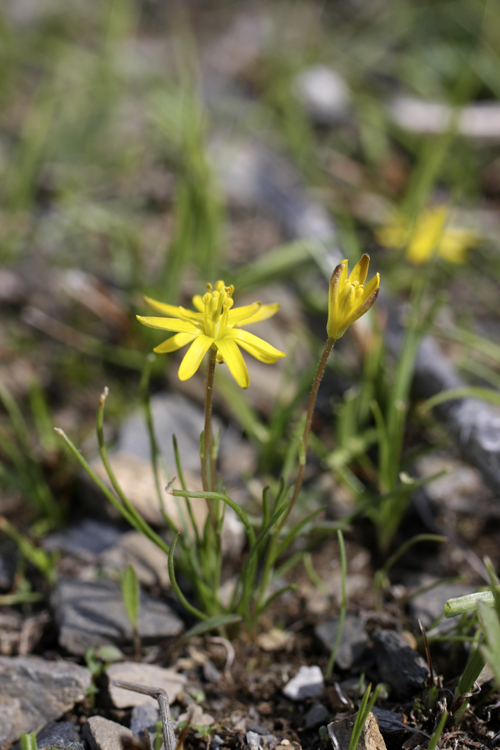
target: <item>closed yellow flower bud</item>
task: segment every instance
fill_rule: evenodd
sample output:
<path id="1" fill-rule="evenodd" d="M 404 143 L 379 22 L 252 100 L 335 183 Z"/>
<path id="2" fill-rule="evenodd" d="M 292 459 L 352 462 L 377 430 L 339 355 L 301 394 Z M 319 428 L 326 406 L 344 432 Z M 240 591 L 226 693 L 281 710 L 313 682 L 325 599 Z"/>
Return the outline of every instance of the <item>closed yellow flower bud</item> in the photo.
<path id="1" fill-rule="evenodd" d="M 378 272 L 369 283 L 365 285 L 370 259 L 365 253 L 352 271 L 348 277 L 348 260 L 343 260 L 335 269 L 330 280 L 329 291 L 327 331 L 329 338 L 335 341 L 342 337 L 348 327 L 368 311 L 374 303 L 378 295 L 380 283 L 380 276 Z"/>

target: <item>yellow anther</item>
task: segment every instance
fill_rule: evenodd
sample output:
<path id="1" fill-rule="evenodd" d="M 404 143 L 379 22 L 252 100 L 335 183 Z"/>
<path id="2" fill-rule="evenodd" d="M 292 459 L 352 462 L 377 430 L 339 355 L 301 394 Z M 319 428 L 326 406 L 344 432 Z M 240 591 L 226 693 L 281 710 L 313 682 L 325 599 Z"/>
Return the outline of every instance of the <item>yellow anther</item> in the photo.
<path id="1" fill-rule="evenodd" d="M 206 287 L 208 292 L 211 292 L 212 290 L 212 284 L 210 283 L 206 283 Z"/>

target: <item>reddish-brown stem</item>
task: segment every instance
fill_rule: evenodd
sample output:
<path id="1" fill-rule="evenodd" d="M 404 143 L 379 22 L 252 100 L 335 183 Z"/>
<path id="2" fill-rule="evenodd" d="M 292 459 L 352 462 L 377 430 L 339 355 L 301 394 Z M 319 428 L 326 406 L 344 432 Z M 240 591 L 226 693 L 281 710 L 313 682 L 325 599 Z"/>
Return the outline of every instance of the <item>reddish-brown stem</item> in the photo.
<path id="1" fill-rule="evenodd" d="M 302 440 L 304 459 L 300 461 L 298 473 L 294 489 L 289 506 L 281 523 L 281 527 L 285 524 L 295 504 L 302 485 L 303 477 L 306 463 L 305 458 L 307 454 L 308 441 L 313 419 L 315 405 L 319 388 L 328 358 L 335 343 L 334 339 L 328 338 L 314 379 L 307 409 L 306 420 Z"/>

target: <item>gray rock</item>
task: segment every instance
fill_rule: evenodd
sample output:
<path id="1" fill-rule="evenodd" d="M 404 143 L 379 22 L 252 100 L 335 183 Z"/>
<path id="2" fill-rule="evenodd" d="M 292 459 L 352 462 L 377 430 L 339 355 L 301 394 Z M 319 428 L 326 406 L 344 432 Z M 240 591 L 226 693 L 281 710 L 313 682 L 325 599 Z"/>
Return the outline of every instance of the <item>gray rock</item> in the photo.
<path id="1" fill-rule="evenodd" d="M 61 550 L 86 559 L 92 559 L 117 544 L 122 532 L 116 525 L 99 520 L 86 519 L 63 531 L 48 535 L 43 542 L 43 547 L 48 550 Z"/>
<path id="2" fill-rule="evenodd" d="M 138 531 L 133 530 L 123 534 L 118 541 L 117 545 L 105 551 L 100 557 L 100 562 L 103 569 L 109 573 L 124 569 L 129 565 L 133 566 L 140 583 L 149 586 L 160 585 L 164 587 L 169 586 L 168 565 L 168 557 L 157 545 Z"/>
<path id="3" fill-rule="evenodd" d="M 323 676 L 319 666 L 301 666 L 295 677 L 290 680 L 283 689 L 283 693 L 290 699 L 296 701 L 304 700 L 308 698 L 315 698 L 319 696 L 323 693 L 324 685 Z"/>
<path id="4" fill-rule="evenodd" d="M 56 588 L 52 599 L 59 628 L 59 643 L 72 654 L 84 655 L 88 648 L 95 648 L 105 645 L 120 645 L 132 642 L 132 630 L 125 611 L 120 587 L 114 582 L 103 580 L 91 582 L 69 579 L 61 579 Z M 138 629 L 144 644 L 156 642 L 160 639 L 179 635 L 183 630 L 183 623 L 165 603 L 154 599 L 147 594 L 141 593 Z"/>
<path id="5" fill-rule="evenodd" d="M 444 615 L 444 607 L 448 599 L 476 592 L 476 588 L 463 584 L 457 583 L 455 584 L 443 584 L 424 592 L 416 597 L 410 602 L 409 607 L 411 613 L 414 618 L 420 620 L 425 628 L 429 628 L 431 625 L 439 616 Z"/>
<path id="6" fill-rule="evenodd" d="M 158 706 L 148 703 L 144 703 L 144 704 L 136 706 L 132 709 L 130 728 L 131 732 L 137 736 L 141 736 L 147 729 L 149 734 L 153 734 L 155 731 L 155 725 L 159 718 L 159 713 Z"/>
<path id="7" fill-rule="evenodd" d="M 99 716 L 92 716 L 83 727 L 83 732 L 90 745 L 93 750 L 123 750 L 121 739 L 123 737 L 133 738 L 133 734 L 128 728 Z"/>
<path id="8" fill-rule="evenodd" d="M 372 633 L 375 650 L 376 661 L 379 674 L 381 680 L 391 686 L 398 701 L 412 695 L 422 689 L 429 676 L 429 669 L 423 658 L 413 649 L 407 643 L 396 631 L 379 630 Z"/>
<path id="9" fill-rule="evenodd" d="M 407 725 L 403 722 L 400 714 L 374 706 L 372 710 L 377 719 L 380 730 L 385 736 L 386 734 L 393 735 L 407 733 L 422 734 L 419 730 Z"/>
<path id="10" fill-rule="evenodd" d="M 111 665 L 107 670 L 107 675 L 109 679 L 109 693 L 114 706 L 118 708 L 124 708 L 146 704 L 157 706 L 156 699 L 147 695 L 117 687 L 113 685 L 113 680 L 117 680 L 130 683 L 141 684 L 147 687 L 158 687 L 166 690 L 170 704 L 174 702 L 178 693 L 182 691 L 186 684 L 186 677 L 169 669 L 165 669 L 155 665 L 135 662 L 122 662 Z"/>
<path id="11" fill-rule="evenodd" d="M 45 750 L 45 748 L 62 748 L 65 750 L 84 750 L 84 745 L 74 724 L 70 722 L 50 722 L 37 734 L 37 746 L 38 750 Z"/>
<path id="12" fill-rule="evenodd" d="M 247 731 L 246 736 L 247 747 L 251 750 L 263 750 L 260 743 L 261 737 L 259 734 L 252 731 Z"/>
<path id="13" fill-rule="evenodd" d="M 366 633 L 364 621 L 360 618 L 352 615 L 347 615 L 345 620 L 339 647 L 337 653 L 335 662 L 338 667 L 343 670 L 348 670 L 357 662 L 361 659 L 368 645 L 368 637 Z M 315 627 L 315 633 L 321 642 L 326 651 L 329 653 L 333 647 L 337 633 L 339 620 L 336 618 L 320 624 Z"/>
<path id="14" fill-rule="evenodd" d="M 72 663 L 64 661 L 48 661 L 36 656 L 0 657 L 0 744 L 17 739 L 22 732 L 37 732 L 49 722 L 54 721 L 77 702 L 83 699 L 85 691 L 90 686 L 91 678 L 89 670 Z"/>
<path id="15" fill-rule="evenodd" d="M 329 714 L 328 709 L 322 704 L 318 702 L 315 702 L 305 715 L 305 728 L 314 728 L 324 724 Z"/>
<path id="16" fill-rule="evenodd" d="M 204 413 L 201 408 L 182 395 L 160 393 L 151 398 L 151 408 L 157 442 L 166 460 L 167 465 L 172 472 L 176 473 L 172 438 L 175 433 L 184 472 L 200 472 L 199 446 L 200 434 L 203 429 L 204 419 Z M 135 456 L 149 461 L 151 456 L 149 435 L 147 429 L 142 410 L 137 410 L 123 423 L 117 442 L 117 451 Z M 218 428 L 218 424 L 213 427 Z"/>
<path id="17" fill-rule="evenodd" d="M 379 728 L 375 715 L 371 712 L 368 716 L 361 733 L 357 746 L 357 750 L 386 750 L 386 745 Z M 349 747 L 353 728 L 357 715 L 354 715 L 337 721 L 333 722 L 328 725 L 328 731 L 334 750 L 349 750 Z"/>

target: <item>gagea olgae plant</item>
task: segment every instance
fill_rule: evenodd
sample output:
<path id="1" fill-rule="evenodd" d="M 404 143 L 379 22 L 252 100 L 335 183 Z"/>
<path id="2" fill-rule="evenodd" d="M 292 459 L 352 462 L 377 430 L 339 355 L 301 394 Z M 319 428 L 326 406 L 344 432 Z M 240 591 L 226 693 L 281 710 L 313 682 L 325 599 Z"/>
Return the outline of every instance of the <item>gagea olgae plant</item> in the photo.
<path id="1" fill-rule="evenodd" d="M 286 487 L 282 481 L 274 496 L 266 487 L 263 492 L 260 518 L 251 521 L 245 510 L 225 493 L 223 479 L 217 476 L 217 445 L 212 432 L 212 408 L 215 366 L 225 364 L 240 387 L 249 387 L 249 375 L 240 349 L 244 350 L 262 362 L 271 365 L 286 355 L 244 328 L 253 323 L 267 319 L 279 311 L 279 305 L 255 303 L 241 307 L 233 306 L 234 288 L 219 280 L 214 286 L 207 284 L 206 294 L 192 298 L 194 311 L 146 298 L 146 302 L 162 317 L 137 317 L 142 324 L 174 334 L 153 350 L 158 353 L 167 353 L 189 346 L 178 371 L 179 379 L 185 380 L 193 376 L 207 354 L 205 388 L 205 419 L 200 441 L 202 492 L 193 492 L 184 484 L 181 458 L 174 443 L 180 488 L 173 488 L 174 480 L 166 491 L 184 500 L 192 529 L 178 529 L 168 515 L 163 513 L 169 531 L 170 543 L 147 524 L 128 499 L 124 490 L 119 486 L 108 459 L 103 436 L 103 411 L 107 390 L 100 399 L 97 418 L 97 430 L 100 453 L 114 493 L 102 482 L 66 435 L 59 430 L 73 454 L 127 521 L 158 545 L 168 556 L 171 585 L 182 604 L 201 621 L 193 630 L 199 633 L 212 628 L 244 621 L 249 630 L 253 629 L 259 617 L 271 601 L 293 586 L 287 586 L 277 590 L 273 584 L 282 572 L 278 563 L 295 539 L 322 508 L 289 525 L 288 521 L 301 489 L 316 397 L 329 355 L 335 343 L 351 325 L 370 309 L 378 295 L 380 279 L 378 273 L 365 285 L 370 257 L 364 255 L 348 276 L 348 260 L 343 260 L 335 269 L 330 281 L 328 305 L 327 340 L 313 383 L 302 436 L 299 442 L 299 464 L 294 487 Z M 222 560 L 221 535 L 227 505 L 233 509 L 243 524 L 247 537 L 247 556 L 233 588 L 229 602 L 220 596 Z M 176 580 L 174 561 L 189 581 L 195 596 L 196 606 L 186 599 Z M 204 500 L 207 506 L 207 515 L 203 530 L 199 531 L 195 522 L 192 504 Z M 151 430 L 153 466 L 159 487 L 154 435 Z M 159 503 L 162 508 L 162 499 L 159 491 Z"/>

